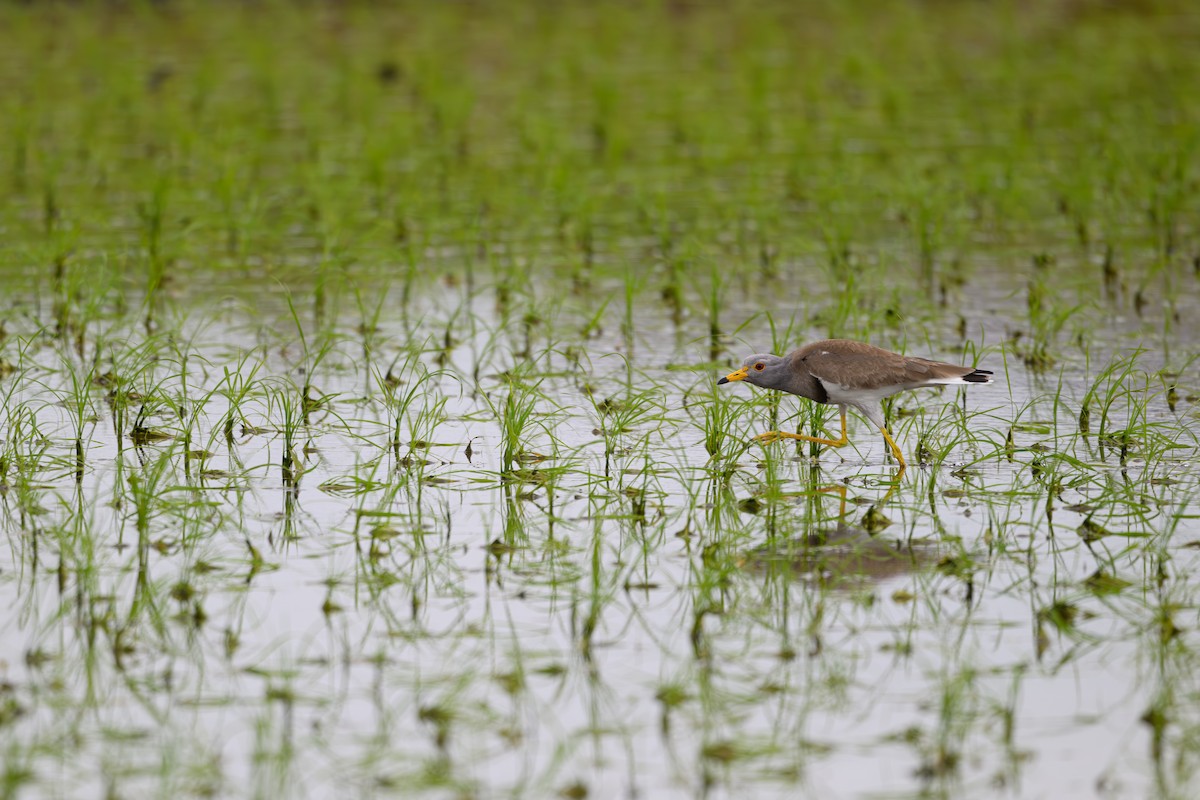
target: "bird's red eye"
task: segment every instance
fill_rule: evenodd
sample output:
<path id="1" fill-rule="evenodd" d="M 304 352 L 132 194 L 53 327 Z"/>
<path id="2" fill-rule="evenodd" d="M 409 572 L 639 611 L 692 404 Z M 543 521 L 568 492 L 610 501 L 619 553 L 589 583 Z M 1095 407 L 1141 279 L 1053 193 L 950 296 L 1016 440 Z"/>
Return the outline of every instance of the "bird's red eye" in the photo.
<path id="1" fill-rule="evenodd" d="M 760 371 L 764 370 L 765 366 L 762 362 L 754 364 L 754 368 L 756 371 Z"/>

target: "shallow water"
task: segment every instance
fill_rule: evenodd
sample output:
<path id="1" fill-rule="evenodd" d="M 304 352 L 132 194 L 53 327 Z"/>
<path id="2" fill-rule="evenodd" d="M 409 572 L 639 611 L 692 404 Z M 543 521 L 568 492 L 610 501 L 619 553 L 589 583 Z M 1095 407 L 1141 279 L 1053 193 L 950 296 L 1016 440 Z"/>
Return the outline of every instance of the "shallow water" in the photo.
<path id="1" fill-rule="evenodd" d="M 715 387 L 707 338 L 639 306 L 632 341 L 615 320 L 574 359 L 534 334 L 534 354 L 516 355 L 525 337 L 475 302 L 440 375 L 420 386 L 394 451 L 380 376 L 413 335 L 442 329 L 436 296 L 423 323 L 407 333 L 385 320 L 368 362 L 349 324 L 308 377 L 331 400 L 297 425 L 294 449 L 303 471 L 288 482 L 281 471 L 286 398 L 298 402 L 302 346 L 281 327 L 265 333 L 245 315 L 195 309 L 178 338 L 189 343 L 186 391 L 168 344 L 137 379 L 189 413 L 162 406 L 146 421 L 175 438 L 140 446 L 117 438 L 103 387 L 85 388 L 83 475 L 75 482 L 72 414 L 47 396 L 71 397 L 70 374 L 87 371 L 51 338 L 35 335 L 9 380 L 8 425 L 22 413 L 35 417 L 41 438 L 14 444 L 19 453 L 47 448 L 8 479 L 0 585 L 12 612 L 2 627 L 12 753 L 47 794 L 164 792 L 324 796 L 351 786 L 356 794 L 536 795 L 587 790 L 591 796 L 904 796 L 925 791 L 1048 797 L 1145 795 L 1192 784 L 1190 761 L 1156 757 L 1146 709 L 1168 702 L 1171 732 L 1190 730 L 1192 573 L 1197 561 L 1195 405 L 1181 399 L 1172 413 L 1153 382 L 1112 406 L 1116 420 L 1145 400 L 1144 427 L 1179 446 L 1121 462 L 1078 433 L 1077 408 L 1090 384 L 1078 355 L 1047 375 L 1029 373 L 999 340 L 1011 287 L 979 278 L 963 311 L 981 329 L 982 363 L 998 373 L 995 385 L 901 396 L 896 406 L 924 411 L 892 424 L 906 454 L 922 435 L 951 447 L 938 465 L 913 464 L 892 492 L 884 445 L 862 420 L 853 420 L 850 448 L 822 453 L 816 467 L 790 447 L 734 446 L 767 425 L 769 407 L 748 387 Z M 496 412 L 508 391 L 495 375 L 524 362 L 538 391 L 522 449 L 538 458 L 506 467 Z M 220 430 L 228 402 L 211 392 L 240 352 L 259 365 L 232 442 Z M 605 446 L 603 418 L 582 387 L 597 401 L 644 399 L 648 413 Z M 712 462 L 704 446 L 705 405 L 730 403 L 729 461 Z M 1091 364 L 1110 364 L 1141 328 L 1128 317 L 1090 343 Z M 867 534 L 868 508 L 821 489 L 839 485 L 892 521 Z M 119 360 L 142 343 L 135 331 L 102 337 Z M 1158 369 L 1164 341 L 1138 358 L 1135 381 Z M 179 436 L 188 423 L 205 461 L 186 460 Z M 1077 531 L 1089 517 L 1111 534 L 1086 543 Z M 150 487 L 140 532 L 134 479 Z M 582 320 L 563 311 L 553 325 L 567 332 Z M 1124 583 L 1088 588 L 1098 570 Z M 909 351 L 954 359 L 955 352 L 914 346 Z M 1180 632 L 1161 642 L 1164 615 Z M 434 369 L 436 352 L 408 361 Z M 752 346 L 758 325 L 734 337 Z M 783 415 L 808 405 L 786 398 Z M 735 302 L 730 317 L 755 313 Z"/>

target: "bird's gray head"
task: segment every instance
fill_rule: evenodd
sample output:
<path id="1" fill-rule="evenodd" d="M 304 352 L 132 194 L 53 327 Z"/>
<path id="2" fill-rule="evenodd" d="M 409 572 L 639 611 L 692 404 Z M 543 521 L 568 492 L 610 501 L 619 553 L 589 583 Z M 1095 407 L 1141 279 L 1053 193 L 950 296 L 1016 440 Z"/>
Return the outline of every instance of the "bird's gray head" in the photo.
<path id="1" fill-rule="evenodd" d="M 770 354 L 756 354 L 745 359 L 741 368 L 719 380 L 718 385 L 739 381 L 743 381 L 764 388 L 780 388 L 787 385 L 789 377 L 786 359 Z"/>

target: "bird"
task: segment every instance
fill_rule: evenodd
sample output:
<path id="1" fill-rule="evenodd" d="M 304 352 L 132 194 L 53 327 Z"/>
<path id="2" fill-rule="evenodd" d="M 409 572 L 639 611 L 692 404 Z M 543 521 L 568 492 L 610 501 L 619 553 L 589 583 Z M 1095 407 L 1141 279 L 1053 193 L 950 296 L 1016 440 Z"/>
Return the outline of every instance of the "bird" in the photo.
<path id="1" fill-rule="evenodd" d="M 853 408 L 879 428 L 902 472 L 906 466 L 902 453 L 886 428 L 881 403 L 882 399 L 903 391 L 927 386 L 985 384 L 994 382 L 991 371 L 902 355 L 863 342 L 843 339 L 828 339 L 807 344 L 783 356 L 758 354 L 747 357 L 740 368 L 717 381 L 718 385 L 741 381 L 766 389 L 773 389 L 800 396 L 827 405 L 837 404 L 840 411 L 841 435 L 837 440 L 779 431 L 770 431 L 756 436 L 755 440 L 765 443 L 786 439 L 809 441 L 833 447 L 842 447 L 848 443 L 846 423 L 848 409 Z"/>

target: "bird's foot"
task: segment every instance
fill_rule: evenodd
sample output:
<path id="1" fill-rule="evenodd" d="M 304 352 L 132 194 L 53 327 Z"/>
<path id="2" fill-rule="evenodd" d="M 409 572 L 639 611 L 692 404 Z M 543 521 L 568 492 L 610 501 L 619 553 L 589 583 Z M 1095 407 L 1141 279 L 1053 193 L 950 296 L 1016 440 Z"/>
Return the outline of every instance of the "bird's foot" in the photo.
<path id="1" fill-rule="evenodd" d="M 841 447 L 847 444 L 848 440 L 844 437 L 838 440 L 828 439 L 781 431 L 770 431 L 754 437 L 754 441 L 765 444 L 785 439 L 815 443 L 831 447 Z"/>

